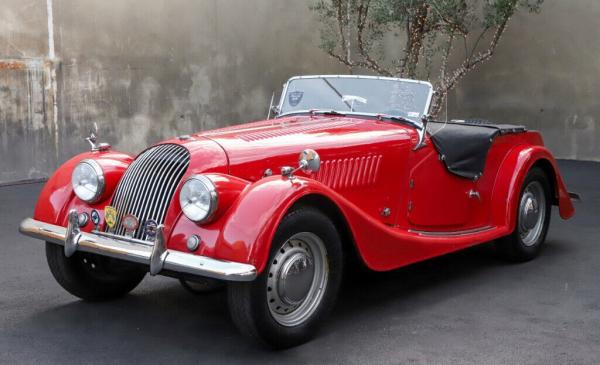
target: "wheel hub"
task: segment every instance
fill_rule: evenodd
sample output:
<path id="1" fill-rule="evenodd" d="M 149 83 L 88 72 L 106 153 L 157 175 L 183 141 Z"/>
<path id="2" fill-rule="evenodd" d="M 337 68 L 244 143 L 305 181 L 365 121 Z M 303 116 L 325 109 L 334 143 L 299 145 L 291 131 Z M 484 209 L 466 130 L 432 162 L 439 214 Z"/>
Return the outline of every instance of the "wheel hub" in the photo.
<path id="1" fill-rule="evenodd" d="M 530 230 L 535 227 L 539 217 L 539 212 L 538 203 L 535 197 L 532 193 L 527 193 L 523 207 L 522 212 L 522 221 L 524 229 Z"/>
<path id="2" fill-rule="evenodd" d="M 289 305 L 298 305 L 304 300 L 310 288 L 314 274 L 314 266 L 311 257 L 305 252 L 295 252 L 283 263 L 279 272 L 278 283 L 278 292 L 283 302 Z"/>
<path id="3" fill-rule="evenodd" d="M 519 208 L 519 217 L 518 222 L 519 232 L 523 243 L 527 246 L 533 246 L 538 240 L 543 231 L 543 227 L 545 218 L 546 200 L 544 190 L 541 184 L 537 181 L 533 181 L 527 185 L 521 197 Z"/>
<path id="4" fill-rule="evenodd" d="M 270 263 L 267 279 L 267 303 L 272 316 L 280 324 L 286 326 L 294 326 L 300 324 L 313 314 L 318 306 L 326 288 L 328 273 L 328 269 L 326 257 L 326 250 L 323 242 L 318 236 L 308 232 L 302 232 L 296 234 L 286 241 L 276 253 Z"/>

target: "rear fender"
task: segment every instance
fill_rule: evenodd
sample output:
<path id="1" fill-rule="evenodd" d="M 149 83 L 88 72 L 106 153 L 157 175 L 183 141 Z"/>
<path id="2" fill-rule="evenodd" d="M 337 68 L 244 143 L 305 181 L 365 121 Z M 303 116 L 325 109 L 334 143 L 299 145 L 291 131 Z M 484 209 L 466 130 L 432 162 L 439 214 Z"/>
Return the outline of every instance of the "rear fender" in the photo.
<path id="1" fill-rule="evenodd" d="M 34 219 L 48 223 L 60 225 L 65 225 L 67 212 L 72 206 L 80 206 L 89 210 L 95 208 L 102 212 L 106 205 L 110 204 L 112 194 L 121 177 L 133 159 L 134 158 L 126 154 L 110 151 L 95 151 L 80 154 L 72 158 L 59 167 L 53 174 L 43 188 L 38 198 L 37 204 L 34 213 Z M 99 201 L 90 205 L 78 199 L 72 190 L 71 179 L 72 171 L 78 163 L 85 159 L 92 159 L 99 163 L 103 170 L 105 179 L 105 186 L 103 195 Z"/>
<path id="2" fill-rule="evenodd" d="M 574 209 L 570 198 L 556 162 L 551 153 L 543 146 L 524 145 L 513 148 L 507 155 L 502 163 L 495 182 L 492 197 L 492 211 L 493 221 L 496 226 L 508 226 L 511 232 L 516 227 L 518 201 L 523 183 L 530 169 L 535 166 L 539 166 L 547 173 L 553 187 L 553 200 L 559 208 L 560 216 L 564 219 L 570 219 L 574 214 Z"/>

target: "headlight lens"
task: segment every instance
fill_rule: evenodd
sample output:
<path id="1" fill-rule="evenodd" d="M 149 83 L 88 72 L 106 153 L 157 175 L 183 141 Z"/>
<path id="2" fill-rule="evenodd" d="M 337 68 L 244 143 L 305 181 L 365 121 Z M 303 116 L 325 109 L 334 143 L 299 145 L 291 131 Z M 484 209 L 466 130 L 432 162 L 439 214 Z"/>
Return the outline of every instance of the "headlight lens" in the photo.
<path id="1" fill-rule="evenodd" d="M 191 220 L 198 223 L 205 222 L 211 218 L 217 207 L 218 197 L 215 187 L 211 180 L 207 177 L 203 175 L 193 175 L 184 183 L 179 196 L 179 200 L 181 208 L 184 214 Z"/>
<path id="2" fill-rule="evenodd" d="M 77 197 L 86 202 L 91 203 L 97 201 L 103 192 L 104 188 L 104 177 L 103 170 L 97 162 L 93 160 L 83 160 L 74 168 L 72 175 L 72 186 Z"/>

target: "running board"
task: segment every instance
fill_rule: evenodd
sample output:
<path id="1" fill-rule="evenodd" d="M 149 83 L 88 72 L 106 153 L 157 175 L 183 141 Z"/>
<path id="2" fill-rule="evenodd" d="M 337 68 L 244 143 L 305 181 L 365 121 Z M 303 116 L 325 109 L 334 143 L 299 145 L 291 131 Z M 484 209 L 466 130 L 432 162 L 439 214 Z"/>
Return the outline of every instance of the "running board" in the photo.
<path id="1" fill-rule="evenodd" d="M 466 236 L 491 230 L 497 228 L 493 226 L 485 226 L 481 227 L 467 230 L 455 231 L 431 231 L 413 230 L 409 230 L 409 232 L 417 234 L 422 236 L 437 237 L 453 237 Z"/>

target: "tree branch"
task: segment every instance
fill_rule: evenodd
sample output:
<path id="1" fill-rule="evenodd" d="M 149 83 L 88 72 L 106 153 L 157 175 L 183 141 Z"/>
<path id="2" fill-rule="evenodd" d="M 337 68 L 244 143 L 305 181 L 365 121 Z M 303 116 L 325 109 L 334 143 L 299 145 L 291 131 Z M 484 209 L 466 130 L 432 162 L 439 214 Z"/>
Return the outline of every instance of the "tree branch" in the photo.
<path id="1" fill-rule="evenodd" d="M 338 25 L 338 29 L 341 42 L 341 48 L 344 54 L 347 54 L 347 48 L 346 41 L 343 28 L 344 26 L 343 20 L 342 5 L 342 0 L 338 0 L 334 2 L 334 3 L 337 8 L 336 11 L 336 16 Z M 351 62 L 348 56 L 347 58 L 347 62 Z"/>
<path id="2" fill-rule="evenodd" d="M 368 13 L 369 10 L 370 0 L 367 0 L 366 5 L 363 0 L 361 0 L 358 9 L 358 16 L 357 39 L 357 43 L 359 52 L 364 59 L 367 67 L 375 71 L 380 74 L 387 76 L 392 76 L 392 73 L 388 70 L 384 69 L 380 64 L 371 57 L 365 48 L 364 43 L 363 34 Z"/>
<path id="3" fill-rule="evenodd" d="M 472 60 L 466 60 L 458 69 L 454 71 L 453 76 L 445 84 L 445 92 L 446 92 L 454 87 L 460 79 L 476 66 L 481 63 L 490 59 L 493 55 L 500 39 L 505 30 L 509 20 L 511 19 L 508 15 L 498 27 L 488 47 L 487 51 L 480 53 Z"/>

